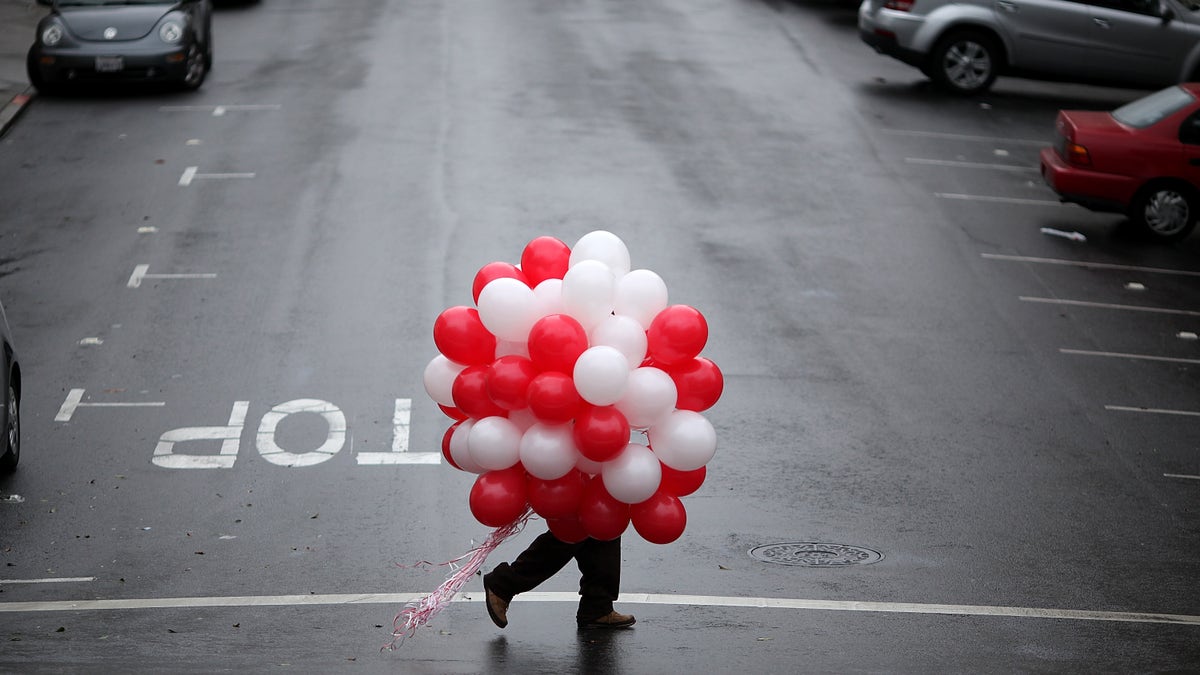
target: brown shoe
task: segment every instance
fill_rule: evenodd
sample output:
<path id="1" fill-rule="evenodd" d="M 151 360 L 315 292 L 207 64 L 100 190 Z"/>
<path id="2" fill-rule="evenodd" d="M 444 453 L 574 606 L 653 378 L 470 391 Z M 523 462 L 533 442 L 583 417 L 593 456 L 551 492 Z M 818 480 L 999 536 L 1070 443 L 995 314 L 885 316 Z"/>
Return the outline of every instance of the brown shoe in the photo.
<path id="1" fill-rule="evenodd" d="M 597 618 L 585 621 L 578 621 L 579 628 L 624 628 L 632 626 L 636 621 L 634 616 L 622 614 L 613 611 L 608 614 Z"/>
<path id="2" fill-rule="evenodd" d="M 485 603 L 489 616 L 499 628 L 505 628 L 508 622 L 506 614 L 509 603 L 488 588 L 485 580 Z"/>

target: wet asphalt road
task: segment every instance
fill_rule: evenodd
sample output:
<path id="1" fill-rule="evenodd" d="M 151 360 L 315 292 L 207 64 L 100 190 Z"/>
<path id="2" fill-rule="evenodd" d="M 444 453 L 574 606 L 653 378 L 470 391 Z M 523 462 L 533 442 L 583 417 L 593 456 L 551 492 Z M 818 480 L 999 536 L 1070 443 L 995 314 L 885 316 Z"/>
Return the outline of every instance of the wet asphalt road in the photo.
<path id="1" fill-rule="evenodd" d="M 938 95 L 915 70 L 874 54 L 857 40 L 853 8 L 832 4 L 737 2 L 508 3 L 270 0 L 216 14 L 216 68 L 201 91 L 38 99 L 0 145 L 0 289 L 26 370 L 24 458 L 16 475 L 0 478 L 0 668 L 9 671 L 715 672 L 1158 671 L 1199 667 L 1197 342 L 1179 336 L 1199 332 L 1200 238 L 1162 247 L 1128 234 L 1122 220 L 1056 204 L 1034 168 L 1059 107 L 1112 108 L 1142 93 L 1001 79 L 992 95 L 967 101 Z M 571 621 L 576 575 L 564 572 L 540 589 L 553 594 L 515 603 L 507 630 L 494 628 L 479 603 L 479 585 L 398 651 L 379 653 L 401 602 L 376 594 L 428 592 L 446 571 L 395 567 L 454 558 L 487 534 L 466 509 L 471 477 L 442 464 L 373 465 L 362 458 L 396 449 L 397 425 L 410 453 L 436 452 L 448 421 L 422 391 L 421 372 L 434 353 L 430 327 L 441 309 L 469 301 L 472 274 L 487 261 L 516 261 L 526 241 L 547 233 L 571 243 L 593 229 L 611 229 L 629 244 L 634 265 L 659 272 L 676 302 L 697 306 L 710 322 L 709 356 L 726 374 L 725 397 L 709 414 L 721 441 L 705 486 L 684 501 L 690 520 L 682 540 L 664 547 L 625 537 L 623 592 L 638 627 L 618 634 L 578 633 Z M 751 547 L 782 542 L 834 542 L 882 552 L 879 563 L 837 568 L 782 567 L 749 557 Z M 220 440 L 192 440 L 175 449 L 229 466 L 184 469 L 152 461 L 165 433 L 200 427 L 234 427 L 219 461 Z M 262 420 L 300 398 L 321 400 L 345 414 L 344 439 L 317 415 L 292 414 L 271 429 Z M 329 440 L 338 452 L 318 466 L 284 468 L 261 453 L 266 439 L 292 453 L 314 452 Z M 504 545 L 491 562 L 511 559 L 534 533 Z M 1042 226 L 1085 234 L 1083 243 L 1043 235 Z M 411 400 L 411 424 L 396 424 L 397 401 Z M 86 603 L 91 600 L 128 600 L 129 609 Z"/>

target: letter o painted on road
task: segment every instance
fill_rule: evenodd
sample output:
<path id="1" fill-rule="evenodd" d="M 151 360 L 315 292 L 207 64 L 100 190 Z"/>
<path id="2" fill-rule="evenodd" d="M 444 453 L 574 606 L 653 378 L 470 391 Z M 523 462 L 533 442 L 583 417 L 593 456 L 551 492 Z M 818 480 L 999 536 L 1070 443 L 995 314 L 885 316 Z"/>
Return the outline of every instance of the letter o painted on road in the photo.
<path id="1" fill-rule="evenodd" d="M 276 465 L 290 467 L 302 467 L 311 466 L 327 461 L 341 450 L 345 444 L 346 422 L 344 413 L 335 405 L 326 401 L 314 399 L 296 399 L 275 406 L 263 416 L 257 435 L 257 449 L 264 459 Z M 323 444 L 314 451 L 303 453 L 294 453 L 286 451 L 278 445 L 275 439 L 276 430 L 280 422 L 289 415 L 304 412 L 320 414 L 328 424 L 328 434 Z"/>

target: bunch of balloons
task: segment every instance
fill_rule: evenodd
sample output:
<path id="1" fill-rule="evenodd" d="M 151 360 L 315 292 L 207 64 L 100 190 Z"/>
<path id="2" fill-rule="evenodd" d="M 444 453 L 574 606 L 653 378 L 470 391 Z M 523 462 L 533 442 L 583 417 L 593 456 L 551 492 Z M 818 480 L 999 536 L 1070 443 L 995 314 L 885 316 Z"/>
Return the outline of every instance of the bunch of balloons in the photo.
<path id="1" fill-rule="evenodd" d="M 716 451 L 716 432 L 702 412 L 715 404 L 723 391 L 723 376 L 714 362 L 699 355 L 708 339 L 708 324 L 701 313 L 688 305 L 668 305 L 668 289 L 660 276 L 647 269 L 630 270 L 629 250 L 618 236 L 602 230 L 585 235 L 571 248 L 555 237 L 541 236 L 526 244 L 518 265 L 493 261 L 477 271 L 472 288 L 475 306 L 454 306 L 442 312 L 434 323 L 433 338 L 439 352 L 424 369 L 424 388 L 454 422 L 444 433 L 441 452 L 452 467 L 478 475 L 469 495 L 470 510 L 478 521 L 490 527 L 505 527 L 530 508 L 547 521 L 551 532 L 565 542 L 619 537 L 631 525 L 645 540 L 663 545 L 679 538 L 687 523 L 680 497 L 696 492 L 706 477 L 706 465 Z"/>

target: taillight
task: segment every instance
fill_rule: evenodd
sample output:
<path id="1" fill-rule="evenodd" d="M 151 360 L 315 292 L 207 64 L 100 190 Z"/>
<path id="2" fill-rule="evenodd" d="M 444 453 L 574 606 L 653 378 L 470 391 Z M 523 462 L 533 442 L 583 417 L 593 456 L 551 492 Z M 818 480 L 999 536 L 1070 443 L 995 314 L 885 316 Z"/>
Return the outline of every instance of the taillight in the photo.
<path id="1" fill-rule="evenodd" d="M 1065 157 L 1069 163 L 1081 166 L 1091 166 L 1090 156 L 1087 148 L 1077 143 L 1069 141 L 1065 145 Z"/>
<path id="2" fill-rule="evenodd" d="M 911 11 L 916 1 L 917 0 L 887 0 L 884 5 L 884 8 L 898 11 L 907 12 Z"/>

